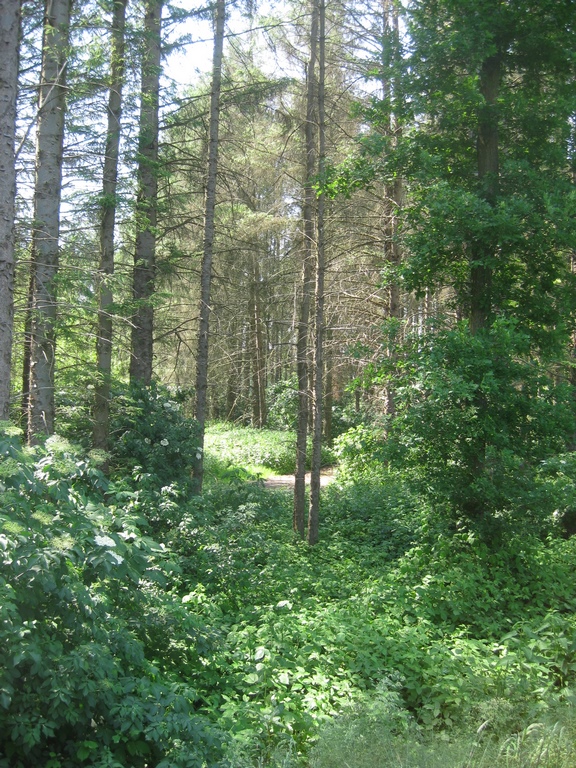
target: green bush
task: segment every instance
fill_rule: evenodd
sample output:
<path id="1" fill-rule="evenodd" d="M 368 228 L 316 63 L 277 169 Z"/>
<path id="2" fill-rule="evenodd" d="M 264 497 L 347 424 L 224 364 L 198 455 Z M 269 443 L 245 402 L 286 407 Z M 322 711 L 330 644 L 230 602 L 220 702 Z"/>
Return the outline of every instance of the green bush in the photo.
<path id="1" fill-rule="evenodd" d="M 385 440 L 385 433 L 382 427 L 362 424 L 351 428 L 336 438 L 334 442 L 334 453 L 338 463 L 338 475 L 344 479 L 375 478 L 373 479 L 383 478 L 387 473 L 387 460 Z"/>
<path id="2" fill-rule="evenodd" d="M 160 488 L 107 479 L 66 441 L 51 437 L 42 448 L 23 449 L 15 433 L 3 431 L 0 446 L 0 656 L 0 715 L 4 768 L 95 766 L 181 766 L 305 766 L 309 749 L 319 737 L 310 762 L 319 768 L 347 764 L 353 767 L 535 765 L 540 746 L 567 768 L 573 758 L 562 728 L 554 730 L 554 710 L 570 701 L 576 680 L 576 592 L 572 575 L 576 541 L 528 536 L 525 530 L 489 542 L 433 509 L 398 472 L 362 473 L 349 483 L 335 483 L 322 492 L 322 539 L 311 548 L 292 534 L 290 498 L 253 482 L 211 482 L 202 496 L 189 496 L 180 482 Z M 572 476 L 570 456 L 541 462 L 539 471 L 561 501 Z M 468 734 L 484 723 L 478 749 Z"/>
<path id="3" fill-rule="evenodd" d="M 183 670 L 202 667 L 197 655 L 209 641 L 206 629 L 167 589 L 174 567 L 163 548 L 140 531 L 145 522 L 123 514 L 121 508 L 104 503 L 107 486 L 103 475 L 62 439 L 50 438 L 44 447 L 23 451 L 11 429 L 0 434 L 0 560 L 3 566 L 0 580 L 0 732 L 2 736 L 1 768 L 75 768 L 79 765 L 135 768 L 147 765 L 200 768 L 219 759 L 221 741 L 209 720 L 196 712 L 197 690 L 179 680 Z M 164 594 L 157 593 L 157 584 L 163 584 Z"/>
<path id="4" fill-rule="evenodd" d="M 352 401 L 353 396 L 347 393 L 342 399 L 334 404 L 332 410 L 332 437 L 336 438 L 350 430 L 365 425 L 373 425 L 378 419 L 378 415 L 369 407 L 363 404 L 357 407 L 355 402 Z"/>
<path id="5" fill-rule="evenodd" d="M 391 421 L 381 454 L 391 468 L 403 474 L 418 492 L 453 519 L 466 520 L 468 525 L 481 526 L 490 537 L 508 521 L 526 526 L 529 531 L 538 528 L 544 536 L 549 530 L 559 494 L 550 495 L 541 471 L 542 463 L 565 451 L 575 429 L 573 401 L 570 388 L 550 375 L 550 363 L 532 355 L 529 338 L 510 321 L 496 320 L 489 330 L 472 336 L 466 323 L 410 340 L 405 349 L 371 379 L 395 386 L 397 417 Z M 573 506 L 575 500 L 570 492 L 571 499 L 563 506 Z"/>
<path id="6" fill-rule="evenodd" d="M 198 451 L 198 431 L 196 422 L 183 415 L 181 400 L 187 395 L 180 396 L 154 383 L 151 387 L 135 385 L 115 391 L 113 395 L 111 411 L 111 433 L 110 468 L 114 476 L 134 475 L 139 487 L 144 483 L 157 489 L 175 482 L 186 484 L 189 479 L 194 456 Z"/>
<path id="7" fill-rule="evenodd" d="M 266 395 L 267 397 L 267 424 L 270 429 L 276 429 L 294 431 L 297 425 L 298 405 L 298 382 L 297 377 L 294 373 L 290 378 L 276 382 L 267 387 Z"/>

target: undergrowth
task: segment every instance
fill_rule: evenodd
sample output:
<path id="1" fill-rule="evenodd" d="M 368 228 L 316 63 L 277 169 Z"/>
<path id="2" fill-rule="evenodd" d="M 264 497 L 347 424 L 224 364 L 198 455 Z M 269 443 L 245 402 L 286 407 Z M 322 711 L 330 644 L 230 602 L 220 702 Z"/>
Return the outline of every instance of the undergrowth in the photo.
<path id="1" fill-rule="evenodd" d="M 258 429 L 247 427 L 234 427 L 227 423 L 212 423 L 207 427 L 205 441 L 207 468 L 209 473 L 217 473 L 230 468 L 257 469 L 264 468 L 280 475 L 295 473 L 295 432 L 276 429 Z M 334 454 L 325 445 L 322 450 L 322 462 L 326 467 L 334 462 Z M 308 449 L 308 464 L 310 460 L 310 443 Z"/>
<path id="2" fill-rule="evenodd" d="M 55 437 L 36 449 L 24 449 L 10 428 L 1 440 L 1 613 L 0 732 L 3 736 L 1 768 L 96 766 L 282 767 L 416 768 L 490 766 L 574 767 L 572 692 L 576 678 L 576 589 L 573 578 L 575 541 L 551 537 L 545 541 L 520 528 L 491 546 L 470 531 L 452 531 L 395 475 L 341 478 L 323 491 L 320 544 L 312 549 L 292 534 L 290 495 L 265 490 L 260 483 L 235 471 L 210 481 L 202 497 L 190 497 L 186 478 L 165 484 L 156 470 L 142 483 L 141 468 L 109 480 L 71 444 Z"/>

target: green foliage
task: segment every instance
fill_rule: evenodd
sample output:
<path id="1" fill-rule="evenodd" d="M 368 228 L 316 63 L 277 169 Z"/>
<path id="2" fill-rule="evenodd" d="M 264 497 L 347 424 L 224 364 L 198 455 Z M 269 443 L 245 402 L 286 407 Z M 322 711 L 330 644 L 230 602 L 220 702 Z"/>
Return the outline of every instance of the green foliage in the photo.
<path id="1" fill-rule="evenodd" d="M 208 424 L 205 440 L 207 471 L 210 472 L 211 462 L 220 466 L 242 467 L 246 469 L 264 467 L 278 474 L 293 474 L 295 470 L 295 436 L 293 432 L 277 429 L 257 429 L 245 427 L 235 427 L 225 422 Z M 325 466 L 332 464 L 334 459 L 329 447 L 323 446 L 322 461 Z M 308 450 L 308 463 L 310 459 L 310 444 Z"/>
<path id="2" fill-rule="evenodd" d="M 365 475 L 380 477 L 386 472 L 385 465 L 386 461 L 385 434 L 383 427 L 359 425 L 351 428 L 336 438 L 334 444 L 334 452 L 338 462 L 339 475 L 349 479 L 353 478 L 359 478 Z"/>
<path id="3" fill-rule="evenodd" d="M 136 385 L 115 392 L 111 412 L 111 447 L 110 464 L 113 475 L 132 474 L 139 486 L 143 483 L 158 489 L 177 481 L 186 484 L 189 478 L 194 456 L 198 451 L 198 433 L 196 423 L 185 416 L 181 406 L 187 396 L 187 392 L 173 393 L 157 384 L 147 387 Z"/>
<path id="4" fill-rule="evenodd" d="M 572 508 L 574 500 L 570 485 L 557 482 L 551 465 L 543 463 L 565 450 L 574 428 L 573 402 L 569 387 L 553 379 L 547 366 L 529 355 L 529 338 L 512 323 L 497 321 L 487 333 L 472 336 L 465 324 L 414 339 L 391 366 L 385 365 L 375 381 L 392 381 L 396 386 L 397 417 L 390 425 L 385 445 L 375 447 L 392 469 L 400 471 L 441 510 L 453 518 L 464 517 L 494 527 L 497 521 L 516 520 L 545 532 L 551 528 L 554 510 Z"/>
<path id="5" fill-rule="evenodd" d="M 268 386 L 266 391 L 267 401 L 267 424 L 272 429 L 283 429 L 292 431 L 296 429 L 298 409 L 298 383 L 296 375 L 294 375 L 288 379 L 276 382 Z"/>
<path id="6" fill-rule="evenodd" d="M 342 764 L 371 768 L 382 754 L 390 765 L 486 765 L 534 759 L 538 743 L 559 761 L 572 759 L 563 730 L 539 726 L 525 732 L 525 723 L 545 722 L 549 710 L 571 700 L 576 677 L 576 591 L 572 580 L 575 540 L 542 540 L 524 533 L 487 544 L 469 532 L 455 533 L 396 472 L 362 472 L 325 488 L 322 497 L 322 541 L 312 549 L 293 536 L 289 498 L 283 493 L 266 491 L 258 482 L 211 482 L 202 497 L 188 497 L 178 482 L 162 489 L 109 482 L 65 440 L 53 437 L 41 448 L 23 450 L 13 430 L 2 434 L 0 472 L 2 484 L 0 612 L 1 618 L 0 728 L 8 766 L 164 766 L 267 765 L 290 768 L 307 764 L 307 751 L 321 734 L 310 761 L 319 767 Z M 560 499 L 571 479 L 570 461 L 563 457 L 540 464 Z M 485 722 L 483 739 L 476 748 L 465 731 Z M 234 738 L 223 755 L 221 730 Z"/>
<path id="7" fill-rule="evenodd" d="M 514 703 L 507 733 L 545 711 L 555 691 L 563 691 L 574 682 L 575 594 L 571 577 L 574 543 L 557 541 L 549 546 L 534 538 L 518 537 L 493 549 L 467 533 L 453 537 L 432 526 L 429 510 L 393 475 L 327 488 L 323 496 L 323 542 L 312 550 L 293 538 L 285 495 L 268 493 L 256 484 L 213 486 L 203 499 L 190 504 L 166 541 L 182 562 L 186 604 L 217 626 L 225 641 L 203 674 L 201 694 L 227 731 L 233 733 L 244 759 L 289 765 L 296 763 L 322 724 L 374 697 L 375 707 L 390 707 L 390 720 L 416 734 L 468 723 L 501 698 Z"/>
<path id="8" fill-rule="evenodd" d="M 334 404 L 332 411 L 332 434 L 334 439 L 355 427 L 360 427 L 369 424 L 373 424 L 378 417 L 371 409 L 363 405 L 357 407 L 350 395 L 345 395 L 342 400 Z"/>
<path id="9" fill-rule="evenodd" d="M 105 504 L 106 480 L 64 440 L 51 437 L 44 447 L 24 452 L 15 435 L 3 431 L 0 437 L 0 465 L 2 476 L 0 528 L 1 575 L 0 580 L 0 730 L 3 738 L 0 765 L 21 768 L 29 765 L 71 768 L 80 764 L 91 766 L 186 766 L 199 768 L 220 755 L 219 739 L 208 720 L 195 712 L 196 690 L 189 684 L 180 682 L 181 670 L 198 665 L 198 649 L 207 633 L 200 621 L 190 620 L 168 591 L 174 567 L 163 548 L 142 532 L 146 522 L 122 513 L 121 507 Z M 178 637 L 165 633 L 169 627 L 178 629 Z M 158 594 L 157 585 L 162 584 L 165 592 Z"/>
<path id="10" fill-rule="evenodd" d="M 221 463 L 248 468 L 252 467 L 263 466 L 279 474 L 289 474 L 294 472 L 295 452 L 295 441 L 293 433 L 281 430 L 258 429 L 243 427 L 235 427 L 225 422 L 209 424 L 206 431 L 205 444 L 207 467 L 210 472 L 210 461 L 212 457 Z"/>
<path id="11" fill-rule="evenodd" d="M 267 392 L 267 409 L 268 417 L 267 424 L 271 429 L 296 430 L 298 409 L 298 384 L 296 374 L 290 378 L 268 385 Z M 353 400 L 353 396 L 347 393 L 341 400 L 332 406 L 332 430 L 333 436 L 337 436 L 349 429 L 369 422 L 374 418 L 374 414 L 365 406 L 357 407 Z"/>

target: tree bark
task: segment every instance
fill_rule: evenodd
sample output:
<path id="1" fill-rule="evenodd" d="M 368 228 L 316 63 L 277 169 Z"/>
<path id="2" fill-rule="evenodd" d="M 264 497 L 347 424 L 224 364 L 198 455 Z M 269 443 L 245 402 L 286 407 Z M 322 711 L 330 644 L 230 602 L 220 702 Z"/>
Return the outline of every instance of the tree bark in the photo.
<path id="1" fill-rule="evenodd" d="M 479 114 L 477 150 L 478 176 L 482 195 L 490 205 L 495 205 L 498 188 L 499 161 L 498 119 L 496 106 L 501 76 L 500 55 L 494 55 L 485 60 L 481 68 L 480 81 L 480 90 L 485 102 Z M 492 261 L 494 254 L 486 251 L 486 243 L 479 251 L 473 254 L 470 276 L 470 330 L 473 335 L 489 325 L 492 308 Z"/>
<path id="2" fill-rule="evenodd" d="M 253 277 L 250 290 L 250 315 L 252 346 L 252 423 L 254 427 L 261 428 L 266 424 L 266 388 L 265 384 L 266 370 L 265 350 L 262 326 L 260 291 L 260 269 L 256 257 L 253 264 Z"/>
<path id="3" fill-rule="evenodd" d="M 139 382 L 148 387 L 152 381 L 154 314 L 152 299 L 155 289 L 158 168 L 159 93 L 161 67 L 161 20 L 163 0 L 147 0 L 145 14 L 145 47 L 142 65 L 141 98 L 139 125 L 139 139 L 138 192 L 136 208 L 136 221 L 137 227 L 134 257 L 133 286 L 133 297 L 136 307 L 132 320 L 131 340 L 130 383 Z"/>
<path id="4" fill-rule="evenodd" d="M 501 76 L 501 64 L 499 55 L 494 55 L 484 61 L 480 72 L 480 90 L 485 102 L 479 114 L 477 148 L 478 176 L 481 194 L 490 205 L 495 206 L 498 190 L 499 162 L 499 148 L 497 102 Z M 472 254 L 473 258 L 470 271 L 470 307 L 469 322 L 471 335 L 475 335 L 490 327 L 492 312 L 492 278 L 494 253 L 489 243 L 480 244 Z M 487 442 L 484 434 L 482 429 L 471 447 L 469 467 L 473 480 L 480 478 L 485 471 Z M 484 424 L 488 405 L 479 383 L 474 399 L 477 410 L 479 424 Z M 481 502 L 472 496 L 466 503 L 466 510 L 471 516 L 478 517 L 484 513 Z"/>
<path id="5" fill-rule="evenodd" d="M 319 541 L 319 516 L 323 407 L 324 339 L 324 308 L 325 298 L 324 293 L 325 271 L 325 195 L 321 192 L 318 197 L 317 210 L 317 237 L 315 277 L 314 361 L 313 422 L 310 494 L 310 500 L 308 520 L 308 544 L 313 545 Z M 325 0 L 318 0 L 319 34 L 319 69 L 317 99 L 318 105 L 318 143 L 319 147 L 318 172 L 321 179 L 325 169 L 326 149 L 325 101 Z"/>
<path id="6" fill-rule="evenodd" d="M 59 263 L 59 242 L 63 147 L 66 100 L 65 73 L 72 0 L 47 0 L 45 9 L 38 124 L 36 146 L 36 170 L 31 264 L 32 276 L 32 317 L 28 427 L 28 439 L 34 443 L 41 434 L 50 435 L 54 432 L 55 409 L 54 390 L 55 358 L 55 325 L 57 313 L 56 279 Z"/>
<path id="7" fill-rule="evenodd" d="M 222 66 L 226 7 L 225 0 L 216 0 L 216 10 L 210 109 L 208 163 L 205 192 L 204 217 L 204 236 L 201 275 L 201 292 L 199 312 L 199 326 L 196 369 L 195 416 L 198 424 L 198 449 L 193 466 L 194 491 L 199 494 L 202 490 L 204 471 L 204 440 L 207 415 L 208 365 L 210 312 L 212 269 L 215 228 L 216 188 L 218 169 L 218 148 L 220 117 L 220 101 Z"/>
<path id="8" fill-rule="evenodd" d="M 386 185 L 387 225 L 385 252 L 385 259 L 392 268 L 392 274 L 388 282 L 387 310 L 388 320 L 399 321 L 402 315 L 402 307 L 400 286 L 397 279 L 397 271 L 402 259 L 401 247 L 398 240 L 400 216 L 403 205 L 404 185 L 402 178 L 398 176 L 390 183 Z M 382 81 L 384 97 L 390 101 L 390 116 L 384 129 L 396 146 L 401 134 L 401 125 L 397 115 L 392 110 L 397 99 L 397 86 L 394 74 L 390 72 L 390 67 L 399 57 L 400 38 L 399 25 L 399 13 L 397 0 L 383 0 L 383 67 L 387 74 Z M 392 417 L 396 415 L 396 403 L 394 383 L 389 382 L 386 387 L 384 409 L 387 416 Z M 394 349 L 396 339 L 390 339 L 387 354 L 393 361 L 396 356 Z M 399 325 L 394 329 L 397 334 L 400 330 Z"/>
<path id="9" fill-rule="evenodd" d="M 334 380 L 333 361 L 332 338 L 332 331 L 328 322 L 328 326 L 325 331 L 326 348 L 325 361 L 325 386 L 324 409 L 324 438 L 327 443 L 331 445 L 332 439 L 332 413 L 334 398 Z"/>
<path id="10" fill-rule="evenodd" d="M 110 281 L 114 272 L 114 232 L 116 216 L 116 199 L 120 138 L 121 130 L 122 94 L 124 75 L 125 23 L 127 0 L 115 0 L 112 25 L 110 87 L 108 102 L 108 117 L 104 163 L 100 229 L 100 261 L 97 279 L 97 287 L 99 303 L 97 341 L 97 379 L 95 391 L 93 435 L 93 446 L 106 451 L 108 446 L 109 430 L 111 367 L 112 361 L 112 319 L 111 308 L 113 297 Z"/>
<path id="11" fill-rule="evenodd" d="M 317 79 L 316 75 L 318 24 L 318 8 L 314 1 L 312 9 L 310 36 L 310 55 L 307 68 L 307 83 L 305 137 L 306 162 L 304 196 L 302 214 L 304 235 L 302 281 L 302 296 L 297 326 L 296 361 L 298 385 L 298 406 L 293 516 L 293 529 L 303 538 L 305 534 L 305 520 L 306 498 L 305 483 L 310 391 L 309 384 L 309 325 L 313 288 L 313 263 L 316 238 L 315 227 L 315 191 L 313 187 L 313 180 L 317 167 L 317 130 L 316 95 Z"/>
<path id="12" fill-rule="evenodd" d="M 14 231 L 16 186 L 15 171 L 15 147 L 16 103 L 18 82 L 19 42 L 21 4 L 20 0 L 0 0 L 0 59 L 2 63 L 0 70 L 0 267 L 0 420 L 9 420 L 14 304 L 13 300 L 14 288 Z"/>

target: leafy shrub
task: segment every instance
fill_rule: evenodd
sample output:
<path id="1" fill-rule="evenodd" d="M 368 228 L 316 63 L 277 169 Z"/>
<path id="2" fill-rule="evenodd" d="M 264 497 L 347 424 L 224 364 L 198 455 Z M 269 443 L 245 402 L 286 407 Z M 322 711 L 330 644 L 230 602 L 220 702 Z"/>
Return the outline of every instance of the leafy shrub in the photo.
<path id="1" fill-rule="evenodd" d="M 529 337 L 509 321 L 497 320 L 486 333 L 472 335 L 466 323 L 411 340 L 404 352 L 373 377 L 382 383 L 394 380 L 398 415 L 390 424 L 384 452 L 389 465 L 409 478 L 417 490 L 454 518 L 462 518 L 485 526 L 489 535 L 504 520 L 524 521 L 529 527 L 539 526 L 544 533 L 549 529 L 553 510 L 539 470 L 541 463 L 566 450 L 567 442 L 574 431 L 574 410 L 569 387 L 553 381 L 545 364 L 532 357 Z"/>
<path id="2" fill-rule="evenodd" d="M 154 384 L 149 387 L 135 385 L 118 391 L 114 394 L 111 411 L 111 451 L 110 464 L 113 475 L 134 475 L 140 484 L 144 482 L 157 489 L 175 482 L 185 483 L 189 477 L 194 455 L 199 451 L 197 424 L 183 414 L 181 401 L 186 395 L 171 394 L 166 388 Z"/>
<path id="3" fill-rule="evenodd" d="M 201 667 L 198 656 L 207 633 L 200 622 L 193 620 L 168 591 L 161 600 L 153 587 L 160 582 L 166 587 L 173 571 L 165 550 L 139 530 L 143 523 L 104 503 L 105 478 L 62 439 L 50 438 L 44 447 L 24 452 L 12 430 L 0 434 L 0 473 L 2 477 L 0 525 L 0 655 L 0 725 L 3 768 L 26 768 L 31 765 L 55 768 L 74 768 L 78 765 L 136 768 L 148 764 L 199 768 L 220 758 L 220 739 L 208 720 L 195 712 L 196 690 L 171 678 L 176 659 L 179 671 Z M 178 647 L 178 637 L 165 632 L 170 624 L 188 644 Z M 165 631 L 154 629 L 160 621 Z"/>
<path id="4" fill-rule="evenodd" d="M 298 382 L 297 377 L 294 373 L 290 378 L 276 382 L 267 387 L 266 395 L 267 397 L 267 423 L 269 428 L 294 431 L 296 429 L 298 409 Z"/>
<path id="5" fill-rule="evenodd" d="M 345 479 L 353 479 L 363 477 L 369 477 L 380 478 L 387 473 L 386 464 L 385 434 L 382 428 L 361 424 L 348 430 L 334 440 L 334 453 L 337 459 L 339 475 Z"/>
<path id="6" fill-rule="evenodd" d="M 290 431 L 295 431 L 297 426 L 298 404 L 298 382 L 297 377 L 294 373 L 290 378 L 273 383 L 267 387 L 267 426 L 271 429 L 278 429 Z M 354 427 L 373 422 L 375 416 L 371 409 L 365 406 L 357 407 L 350 394 L 346 394 L 341 400 L 332 406 L 332 437 L 335 437 Z"/>
<path id="7" fill-rule="evenodd" d="M 465 625 L 475 636 L 493 639 L 507 632 L 512 624 L 523 619 L 529 620 L 555 610 L 573 611 L 576 604 L 576 591 L 571 574 L 576 540 L 551 542 L 545 546 L 535 536 L 511 535 L 494 549 L 478 538 L 465 533 L 442 535 L 427 542 L 423 538 L 398 562 L 398 566 L 390 575 L 390 583 L 413 621 L 423 618 L 437 625 L 442 624 L 453 630 Z"/>
<path id="8" fill-rule="evenodd" d="M 420 541 L 429 513 L 422 501 L 394 476 L 373 474 L 351 475 L 346 462 L 344 471 L 339 464 L 336 482 L 326 487 L 322 494 L 322 537 L 332 543 L 339 540 L 350 552 L 362 550 L 359 556 L 368 566 L 378 569 L 389 567 L 394 559 L 403 555 Z"/>
<path id="9" fill-rule="evenodd" d="M 342 400 L 334 404 L 332 411 L 332 437 L 336 438 L 350 430 L 364 425 L 367 426 L 373 425 L 378 419 L 377 414 L 368 406 L 362 403 L 358 408 L 351 398 L 350 394 L 345 396 Z"/>

